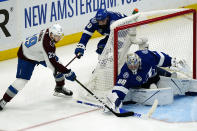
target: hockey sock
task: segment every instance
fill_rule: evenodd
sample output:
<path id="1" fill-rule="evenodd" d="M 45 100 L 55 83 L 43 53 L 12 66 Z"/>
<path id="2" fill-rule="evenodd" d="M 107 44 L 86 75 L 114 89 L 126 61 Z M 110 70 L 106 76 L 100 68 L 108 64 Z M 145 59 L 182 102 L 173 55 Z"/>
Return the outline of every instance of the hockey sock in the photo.
<path id="1" fill-rule="evenodd" d="M 14 96 L 15 98 L 15 96 L 18 92 L 17 88 L 16 90 L 12 85 L 10 85 L 4 95 L 3 98 L 6 102 L 9 102 Z"/>

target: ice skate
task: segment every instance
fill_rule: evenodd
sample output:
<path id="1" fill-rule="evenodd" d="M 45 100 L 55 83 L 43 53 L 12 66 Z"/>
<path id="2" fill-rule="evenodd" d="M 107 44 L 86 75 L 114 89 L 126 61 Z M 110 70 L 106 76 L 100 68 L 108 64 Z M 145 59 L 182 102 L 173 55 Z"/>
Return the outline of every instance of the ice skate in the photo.
<path id="1" fill-rule="evenodd" d="M 61 86 L 56 86 L 54 90 L 55 91 L 53 95 L 55 96 L 62 97 L 70 97 L 74 94 L 73 93 L 72 91 L 65 88 Z"/>

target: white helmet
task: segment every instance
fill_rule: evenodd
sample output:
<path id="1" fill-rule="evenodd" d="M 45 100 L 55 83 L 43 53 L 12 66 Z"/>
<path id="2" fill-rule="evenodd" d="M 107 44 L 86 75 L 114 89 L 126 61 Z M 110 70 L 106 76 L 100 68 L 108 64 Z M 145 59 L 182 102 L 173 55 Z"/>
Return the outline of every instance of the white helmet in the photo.
<path id="1" fill-rule="evenodd" d="M 49 29 L 49 33 L 53 33 L 51 34 L 58 36 L 62 36 L 63 35 L 63 31 L 61 26 L 59 24 L 56 24 L 52 25 Z"/>
<path id="2" fill-rule="evenodd" d="M 128 67 L 132 72 L 133 74 L 137 74 L 137 71 L 141 64 L 141 58 L 135 53 L 131 53 L 127 55 L 127 59 L 126 62 Z"/>

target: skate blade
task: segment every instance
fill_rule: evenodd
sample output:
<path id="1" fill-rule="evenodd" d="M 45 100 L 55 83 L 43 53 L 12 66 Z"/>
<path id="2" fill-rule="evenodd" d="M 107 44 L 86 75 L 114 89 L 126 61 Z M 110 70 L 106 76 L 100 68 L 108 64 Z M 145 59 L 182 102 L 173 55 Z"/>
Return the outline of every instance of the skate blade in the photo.
<path id="1" fill-rule="evenodd" d="M 55 92 L 52 94 L 57 97 L 68 98 L 72 98 L 72 96 L 65 95 L 61 93 Z"/>

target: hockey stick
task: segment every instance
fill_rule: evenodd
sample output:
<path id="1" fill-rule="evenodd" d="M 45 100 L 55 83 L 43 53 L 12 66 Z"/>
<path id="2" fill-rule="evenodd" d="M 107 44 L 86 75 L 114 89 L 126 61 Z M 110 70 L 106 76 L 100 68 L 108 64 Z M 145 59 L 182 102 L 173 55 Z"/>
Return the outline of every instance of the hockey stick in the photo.
<path id="1" fill-rule="evenodd" d="M 77 58 L 77 55 L 71 60 L 70 61 L 65 67 L 66 67 L 73 61 Z"/>
<path id="2" fill-rule="evenodd" d="M 97 104 L 91 103 L 87 101 L 84 101 L 73 98 L 69 96 L 70 97 L 63 95 L 55 95 L 53 96 L 64 98 L 69 98 L 70 101 L 75 102 L 79 104 L 88 105 L 89 106 L 96 107 L 101 109 L 105 108 L 102 106 Z"/>
<path id="3" fill-rule="evenodd" d="M 105 108 L 103 106 L 92 103 L 87 102 L 79 100 L 72 99 L 75 101 L 75 102 L 81 104 L 90 106 L 95 107 L 102 109 Z"/>
<path id="4" fill-rule="evenodd" d="M 138 113 L 132 112 L 134 111 L 127 111 L 123 109 L 122 109 L 119 111 L 123 113 L 118 113 L 114 111 L 100 99 L 93 93 L 80 82 L 76 79 L 74 80 L 80 85 L 89 93 L 98 101 L 111 112 L 118 117 L 126 117 L 130 116 L 143 117 L 143 115 Z M 150 117 L 155 110 L 158 104 L 158 102 L 156 99 L 152 107 L 149 111 L 147 115 L 145 116 Z"/>
<path id="5" fill-rule="evenodd" d="M 70 63 L 66 63 L 68 64 L 64 67 L 66 67 L 71 63 L 77 58 L 77 54 L 73 59 L 68 62 Z M 54 76 L 61 74 L 59 73 L 61 72 L 58 72 L 55 70 Z"/>

